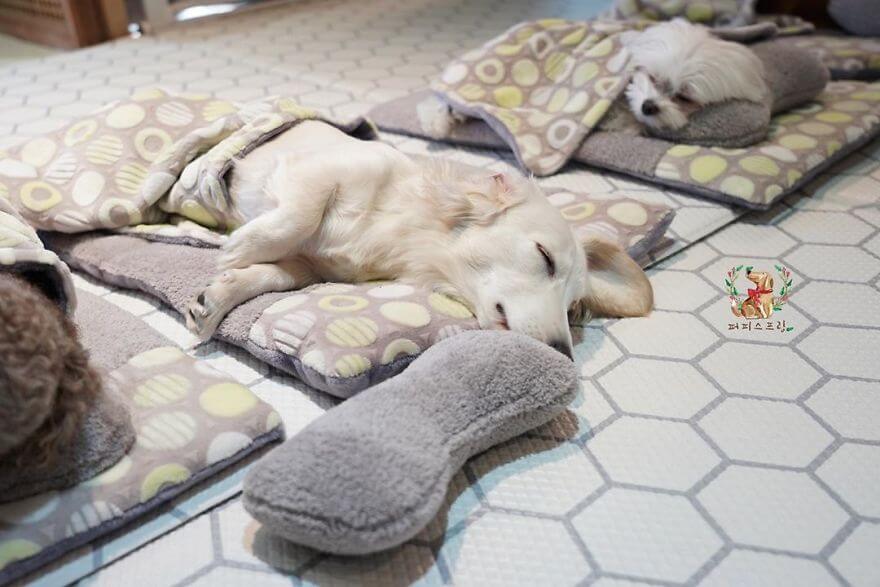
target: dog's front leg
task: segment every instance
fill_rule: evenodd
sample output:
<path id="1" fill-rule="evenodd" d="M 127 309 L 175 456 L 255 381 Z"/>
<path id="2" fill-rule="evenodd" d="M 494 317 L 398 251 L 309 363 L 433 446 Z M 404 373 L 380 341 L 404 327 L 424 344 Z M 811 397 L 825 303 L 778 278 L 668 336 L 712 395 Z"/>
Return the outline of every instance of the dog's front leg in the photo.
<path id="1" fill-rule="evenodd" d="M 312 271 L 304 264 L 296 259 L 289 259 L 275 264 L 255 264 L 245 268 L 229 269 L 214 277 L 210 284 L 188 305 L 186 313 L 187 328 L 203 340 L 207 340 L 227 314 L 238 305 L 264 293 L 279 291 L 286 291 L 303 288 L 317 281 Z"/>

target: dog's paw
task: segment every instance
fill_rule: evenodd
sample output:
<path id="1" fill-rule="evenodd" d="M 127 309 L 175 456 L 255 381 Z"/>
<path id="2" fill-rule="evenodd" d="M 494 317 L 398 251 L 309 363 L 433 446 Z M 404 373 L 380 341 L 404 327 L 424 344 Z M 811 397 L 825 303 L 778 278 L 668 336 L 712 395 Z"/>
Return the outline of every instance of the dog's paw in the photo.
<path id="1" fill-rule="evenodd" d="M 451 132 L 453 127 L 462 121 L 462 118 L 453 113 L 448 105 L 435 96 L 432 96 L 420 102 L 417 106 L 417 115 L 422 130 L 427 134 L 433 138 L 447 138 Z"/>
<path id="2" fill-rule="evenodd" d="M 203 290 L 197 297 L 188 304 L 185 314 L 187 328 L 198 337 L 200 341 L 207 341 L 213 334 L 226 314 L 216 305 L 212 300 L 207 290 Z"/>

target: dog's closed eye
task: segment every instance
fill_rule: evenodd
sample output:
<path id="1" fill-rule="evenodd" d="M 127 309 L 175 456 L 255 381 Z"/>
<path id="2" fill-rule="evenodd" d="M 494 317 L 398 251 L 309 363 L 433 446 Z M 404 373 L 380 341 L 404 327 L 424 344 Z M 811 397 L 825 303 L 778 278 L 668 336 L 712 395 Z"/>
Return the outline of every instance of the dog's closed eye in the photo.
<path id="1" fill-rule="evenodd" d="M 536 246 L 539 252 L 542 256 L 544 260 L 546 267 L 548 273 L 551 278 L 555 276 L 556 272 L 556 268 L 555 263 L 552 256 L 542 244 L 536 242 Z"/>
<path id="2" fill-rule="evenodd" d="M 495 307 L 497 313 L 499 317 L 498 322 L 501 327 L 506 330 L 509 330 L 509 325 L 507 319 L 506 312 L 504 307 L 501 303 L 497 303 Z"/>
<path id="3" fill-rule="evenodd" d="M 694 100 L 684 92 L 680 91 L 673 96 L 675 100 L 686 104 L 690 104 L 694 102 Z"/>

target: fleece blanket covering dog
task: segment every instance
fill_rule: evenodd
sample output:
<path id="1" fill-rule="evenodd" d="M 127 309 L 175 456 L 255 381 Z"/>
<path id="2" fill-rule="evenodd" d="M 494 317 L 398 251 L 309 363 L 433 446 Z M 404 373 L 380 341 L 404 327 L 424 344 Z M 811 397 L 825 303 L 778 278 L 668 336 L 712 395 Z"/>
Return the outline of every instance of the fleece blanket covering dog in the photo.
<path id="1" fill-rule="evenodd" d="M 240 221 L 233 211 L 223 176 L 235 160 L 279 133 L 304 120 L 320 118 L 314 110 L 304 108 L 287 98 L 272 98 L 241 105 L 197 95 L 170 95 L 158 88 L 137 92 L 128 100 L 114 103 L 50 135 L 36 138 L 0 156 L 0 192 L 33 228 L 62 232 L 80 232 L 97 229 L 115 229 L 172 224 L 192 228 L 192 223 L 222 232 L 234 228 Z M 375 132 L 368 122 L 358 119 L 336 126 L 361 138 L 372 138 Z"/>
<path id="2" fill-rule="evenodd" d="M 712 27 L 721 34 L 733 28 L 772 25 L 778 34 L 790 35 L 807 33 L 815 29 L 814 25 L 797 16 L 782 14 L 756 14 L 756 0 L 614 0 L 611 8 L 602 15 L 603 19 L 662 21 L 677 18 L 682 18 L 694 23 Z"/>
<path id="3" fill-rule="evenodd" d="M 568 161 L 587 135 L 594 130 L 626 87 L 628 54 L 623 45 L 621 33 L 637 28 L 637 24 L 606 21 L 584 22 L 547 19 L 520 24 L 450 63 L 432 88 L 458 111 L 484 120 L 511 148 L 524 168 L 538 175 L 548 175 L 557 171 Z"/>
<path id="4" fill-rule="evenodd" d="M 754 20 L 754 8 L 755 0 L 684 0 L 673 2 L 658 0 L 615 0 L 611 8 L 604 14 L 603 18 L 623 20 L 649 20 L 653 21 L 666 20 L 678 17 L 709 26 L 739 26 L 752 24 Z"/>
<path id="5" fill-rule="evenodd" d="M 832 0 L 828 6 L 828 12 L 849 35 L 833 30 L 816 29 L 814 25 L 796 16 L 780 14 L 755 14 L 755 0 L 616 0 L 601 19 L 661 21 L 679 18 L 714 28 L 714 34 L 736 41 L 737 28 L 751 30 L 766 30 L 779 37 L 780 44 L 806 48 L 830 70 L 832 79 L 850 79 L 872 81 L 880 78 L 880 20 L 877 16 L 877 6 L 875 0 Z"/>
<path id="6" fill-rule="evenodd" d="M 695 23 L 714 27 L 714 33 L 724 38 L 731 38 L 731 32 L 736 28 L 754 29 L 768 27 L 785 44 L 806 48 L 828 67 L 833 79 L 877 80 L 880 76 L 880 21 L 877 17 L 877 6 L 875 0 L 830 0 L 828 12 L 849 35 L 842 34 L 838 31 L 822 30 L 796 16 L 780 14 L 755 14 L 755 0 L 615 0 L 612 7 L 601 18 L 607 19 L 660 21 L 683 18 Z"/>
<path id="7" fill-rule="evenodd" d="M 869 81 L 880 79 L 880 37 L 862 37 L 848 36 L 833 32 L 822 32 L 817 34 L 789 37 L 779 40 L 779 44 L 792 46 L 806 51 L 815 56 L 829 68 L 832 79 L 849 79 Z"/>

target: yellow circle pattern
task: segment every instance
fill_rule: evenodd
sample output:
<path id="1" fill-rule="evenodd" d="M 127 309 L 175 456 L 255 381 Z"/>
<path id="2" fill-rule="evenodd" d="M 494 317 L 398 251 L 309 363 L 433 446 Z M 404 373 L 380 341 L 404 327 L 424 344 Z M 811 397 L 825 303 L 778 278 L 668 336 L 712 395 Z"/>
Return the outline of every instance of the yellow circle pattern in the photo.
<path id="1" fill-rule="evenodd" d="M 29 165 L 36 167 L 40 167 L 48 163 L 54 155 L 57 149 L 55 142 L 47 138 L 42 137 L 30 141 L 23 146 L 20 155 L 21 160 Z"/>
<path id="2" fill-rule="evenodd" d="M 176 485 L 185 482 L 192 474 L 188 468 L 181 464 L 175 463 L 168 463 L 155 468 L 147 475 L 141 485 L 140 496 L 140 500 L 142 503 L 147 501 L 156 495 L 164 488 L 171 485 Z"/>
<path id="3" fill-rule="evenodd" d="M 622 224 L 630 226 L 642 226 L 648 221 L 648 213 L 645 207 L 635 202 L 620 202 L 608 208 L 607 213 L 611 218 Z"/>
<path id="4" fill-rule="evenodd" d="M 540 72 L 532 60 L 522 59 L 513 64 L 512 71 L 512 76 L 515 83 L 522 86 L 531 86 L 538 82 Z"/>
<path id="5" fill-rule="evenodd" d="M 363 297 L 357 296 L 337 294 L 322 297 L 319 301 L 318 305 L 321 309 L 333 312 L 352 312 L 361 310 L 369 305 L 369 301 Z"/>
<path id="6" fill-rule="evenodd" d="M 350 354 L 340 357 L 335 364 L 336 375 L 343 377 L 354 377 L 366 371 L 371 367 L 371 363 L 369 359 L 361 355 L 355 354 Z"/>
<path id="7" fill-rule="evenodd" d="M 149 450 L 179 450 L 194 440 L 197 432 L 197 425 L 195 419 L 187 413 L 182 411 L 175 411 L 171 412 L 162 412 L 150 418 L 138 429 L 137 444 Z"/>
<path id="8" fill-rule="evenodd" d="M 178 347 L 161 347 L 144 352 L 134 356 L 127 362 L 131 365 L 138 368 L 147 368 L 171 364 L 185 357 L 186 356 Z"/>
<path id="9" fill-rule="evenodd" d="M 420 327 L 429 324 L 431 320 L 430 314 L 426 308 L 419 304 L 411 302 L 389 302 L 384 304 L 380 308 L 380 313 L 386 318 L 394 322 L 410 327 Z"/>
<path id="10" fill-rule="evenodd" d="M 504 86 L 494 90 L 494 97 L 497 104 L 504 108 L 514 108 L 518 107 L 522 104 L 523 98 L 521 90 L 514 86 Z"/>
<path id="11" fill-rule="evenodd" d="M 214 416 L 224 418 L 231 418 L 240 416 L 255 408 L 259 404 L 256 396 L 245 387 L 237 383 L 228 382 L 212 385 L 199 395 L 199 405 L 208 413 Z"/>
<path id="12" fill-rule="evenodd" d="M 42 550 L 39 545 L 29 540 L 17 538 L 0 542 L 0 569 L 1 569 L 16 561 L 32 557 Z"/>
<path id="13" fill-rule="evenodd" d="M 435 310 L 445 315 L 459 319 L 465 319 L 473 316 L 470 310 L 463 304 L 447 296 L 437 292 L 433 292 L 428 299 L 429 305 Z"/>
<path id="14" fill-rule="evenodd" d="M 695 159 L 691 162 L 689 171 L 691 178 L 700 183 L 704 184 L 710 182 L 724 172 L 728 165 L 725 159 L 716 155 L 703 155 Z"/>
<path id="15" fill-rule="evenodd" d="M 368 346 L 374 342 L 377 338 L 379 328 L 375 321 L 369 318 L 363 317 L 352 317 L 348 318 L 341 318 L 333 321 L 327 326 L 326 333 L 326 338 L 332 343 L 337 346 L 351 348 Z"/>
<path id="16" fill-rule="evenodd" d="M 201 225 L 211 228 L 218 226 L 218 221 L 200 204 L 194 200 L 186 200 L 181 205 L 181 215 Z"/>
<path id="17" fill-rule="evenodd" d="M 113 109 L 107 116 L 105 120 L 106 124 L 111 128 L 120 129 L 127 129 L 138 125 L 145 117 L 146 113 L 142 106 L 135 104 L 126 104 Z"/>
<path id="18" fill-rule="evenodd" d="M 865 134 L 868 128 L 877 123 L 877 116 L 859 114 L 872 111 L 875 107 L 869 103 L 869 97 L 855 85 L 841 84 L 836 90 L 823 95 L 818 100 L 772 119 L 768 138 L 760 145 L 744 149 L 705 148 L 693 145 L 676 145 L 669 148 L 657 164 L 655 171 L 657 177 L 679 181 L 691 181 L 734 197 L 760 203 L 767 203 L 782 194 L 785 189 L 795 187 L 806 172 Z"/>
<path id="19" fill-rule="evenodd" d="M 185 377 L 179 374 L 173 373 L 169 374 L 160 374 L 152 377 L 136 388 L 134 400 L 137 405 L 147 407 L 153 407 L 178 402 L 187 396 L 192 386 L 191 382 Z"/>
<path id="20" fill-rule="evenodd" d="M 408 356 L 415 355 L 421 352 L 421 348 L 414 342 L 408 339 L 401 338 L 395 340 L 388 344 L 383 352 L 381 362 L 386 365 L 391 363 L 400 356 Z"/>
<path id="21" fill-rule="evenodd" d="M 52 208 L 61 203 L 63 199 L 61 194 L 54 186 L 42 181 L 31 181 L 24 184 L 21 189 L 20 196 L 21 202 L 29 209 L 35 212 L 44 212 Z"/>
<path id="22" fill-rule="evenodd" d="M 115 163 L 122 157 L 123 151 L 123 146 L 122 142 L 118 137 L 111 135 L 102 135 L 89 143 L 86 147 L 85 152 L 86 160 L 91 163 L 97 165 L 111 165 Z"/>
<path id="23" fill-rule="evenodd" d="M 147 161 L 152 162 L 156 160 L 160 154 L 171 146 L 172 142 L 171 136 L 165 131 L 161 129 L 152 127 L 141 129 L 135 136 L 134 145 L 137 152 L 141 157 Z"/>
<path id="24" fill-rule="evenodd" d="M 66 146 L 71 147 L 88 140 L 97 129 L 97 122 L 92 119 L 88 119 L 79 122 L 71 126 L 66 132 L 64 141 Z"/>

